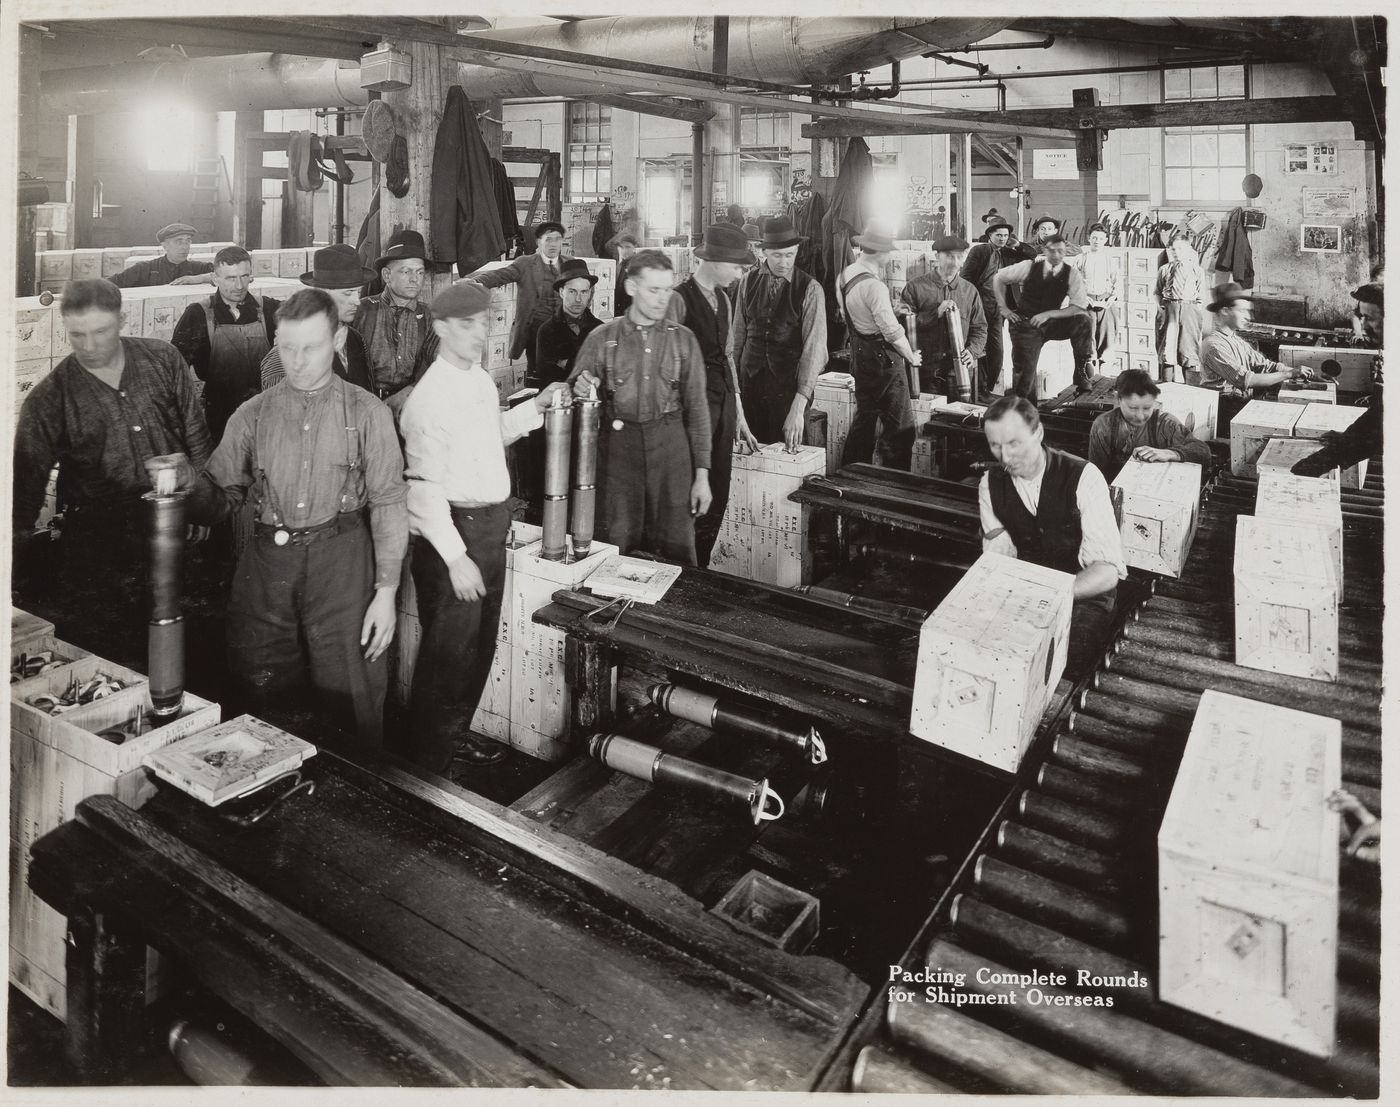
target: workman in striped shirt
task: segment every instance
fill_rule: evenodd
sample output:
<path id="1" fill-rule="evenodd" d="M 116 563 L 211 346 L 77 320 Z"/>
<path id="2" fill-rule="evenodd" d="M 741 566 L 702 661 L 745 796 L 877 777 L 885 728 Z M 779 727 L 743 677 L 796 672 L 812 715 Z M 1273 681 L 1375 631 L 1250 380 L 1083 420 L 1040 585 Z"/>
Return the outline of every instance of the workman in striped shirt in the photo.
<path id="1" fill-rule="evenodd" d="M 411 722 L 398 753 L 427 770 L 446 775 L 454 759 L 479 766 L 502 758 L 503 747 L 469 731 L 494 660 L 504 595 L 505 547 L 511 521 L 510 484 L 504 447 L 542 426 L 543 412 L 566 385 L 549 383 L 530 401 L 501 412 L 495 383 L 481 364 L 489 333 L 490 292 L 476 281 L 462 280 L 445 289 L 432 303 L 433 328 L 439 345 L 437 357 L 405 397 L 399 421 L 407 463 L 409 527 L 415 537 L 411 563 L 422 637 L 411 688 Z"/>
<path id="2" fill-rule="evenodd" d="M 1309 378 L 1306 367 L 1289 367 L 1266 358 L 1237 332 L 1248 325 L 1252 317 L 1252 293 L 1233 281 L 1212 290 L 1212 299 L 1206 310 L 1215 315 L 1215 328 L 1200 342 L 1200 369 L 1186 372 L 1187 383 L 1231 394 L 1246 396 L 1295 380 Z"/>

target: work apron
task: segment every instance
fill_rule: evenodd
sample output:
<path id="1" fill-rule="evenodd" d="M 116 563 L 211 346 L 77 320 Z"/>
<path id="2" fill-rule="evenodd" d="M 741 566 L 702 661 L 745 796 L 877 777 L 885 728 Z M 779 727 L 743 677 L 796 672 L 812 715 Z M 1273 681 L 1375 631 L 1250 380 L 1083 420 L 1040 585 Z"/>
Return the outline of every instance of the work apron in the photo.
<path id="1" fill-rule="evenodd" d="M 258 308 L 257 318 L 244 324 L 219 324 L 214 317 L 216 295 L 204 307 L 210 347 L 210 354 L 204 393 L 204 406 L 212 443 L 216 445 L 221 439 L 229 417 L 244 402 L 260 392 L 260 364 L 270 349 L 261 299 L 253 296 Z"/>
<path id="2" fill-rule="evenodd" d="M 878 423 L 881 463 L 888 467 L 907 471 L 911 468 L 914 428 L 908 378 L 902 357 L 881 334 L 865 335 L 855 328 L 847 306 L 850 290 L 863 279 L 874 279 L 868 272 L 861 272 L 852 277 L 842 288 L 842 311 L 848 332 L 852 373 L 855 380 L 856 412 L 852 420 L 842 458 L 842 465 L 870 462 L 875 451 Z"/>

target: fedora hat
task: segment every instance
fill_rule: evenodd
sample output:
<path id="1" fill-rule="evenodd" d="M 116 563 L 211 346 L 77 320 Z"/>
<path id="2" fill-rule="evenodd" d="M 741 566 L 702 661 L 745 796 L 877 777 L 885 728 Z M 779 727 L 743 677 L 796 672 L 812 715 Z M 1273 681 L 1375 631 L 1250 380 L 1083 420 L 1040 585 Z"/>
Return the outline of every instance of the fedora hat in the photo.
<path id="1" fill-rule="evenodd" d="M 423 237 L 419 232 L 412 230 L 399 230 L 391 236 L 382 256 L 375 261 L 373 269 L 377 272 L 393 261 L 411 259 L 421 260 L 427 263 L 428 259 Z"/>
<path id="2" fill-rule="evenodd" d="M 1253 294 L 1236 282 L 1230 282 L 1212 288 L 1212 302 L 1206 306 L 1209 312 L 1216 312 L 1240 300 L 1253 300 Z"/>
<path id="3" fill-rule="evenodd" d="M 762 225 L 760 247 L 766 249 L 781 249 L 800 244 L 806 238 L 797 233 L 791 219 L 786 214 L 765 219 Z"/>
<path id="4" fill-rule="evenodd" d="M 985 229 L 985 235 L 989 237 L 998 230 L 1004 229 L 1010 232 L 1014 232 L 1014 228 L 1005 219 L 998 216 L 989 220 Z"/>
<path id="5" fill-rule="evenodd" d="M 878 253 L 890 252 L 897 249 L 891 235 L 868 226 L 860 235 L 853 236 L 851 240 L 852 244 L 865 250 Z"/>
<path id="6" fill-rule="evenodd" d="M 358 287 L 376 277 L 376 271 L 364 267 L 358 254 L 352 246 L 341 244 L 316 250 L 313 255 L 313 269 L 301 275 L 300 282 L 312 287 L 330 290 Z"/>
<path id="7" fill-rule="evenodd" d="M 598 277 L 590 272 L 587 265 L 581 258 L 569 258 L 562 261 L 559 267 L 559 276 L 553 283 L 553 287 L 557 290 L 570 281 L 582 278 L 588 280 L 591 285 L 596 285 Z"/>
<path id="8" fill-rule="evenodd" d="M 754 264 L 756 260 L 750 248 L 748 239 L 742 228 L 726 223 L 717 223 L 705 229 L 703 243 L 693 251 L 695 256 L 703 261 L 749 265 Z"/>
<path id="9" fill-rule="evenodd" d="M 1032 232 L 1039 227 L 1042 223 L 1048 222 L 1054 225 L 1056 232 L 1061 231 L 1061 221 L 1047 214 L 1043 214 L 1033 219 L 1028 226 Z"/>

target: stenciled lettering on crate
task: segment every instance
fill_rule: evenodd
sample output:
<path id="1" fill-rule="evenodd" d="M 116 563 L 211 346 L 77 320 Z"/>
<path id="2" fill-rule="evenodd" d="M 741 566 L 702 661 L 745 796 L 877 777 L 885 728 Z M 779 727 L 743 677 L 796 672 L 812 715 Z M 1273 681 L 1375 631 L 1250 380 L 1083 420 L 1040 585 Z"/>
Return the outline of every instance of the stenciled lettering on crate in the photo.
<path id="1" fill-rule="evenodd" d="M 1234 568 L 1235 600 L 1235 656 L 1236 664 L 1289 675 L 1335 682 L 1338 673 L 1339 589 L 1332 549 L 1325 527 L 1241 515 L 1237 520 Z"/>
<path id="2" fill-rule="evenodd" d="M 1119 525 L 1126 564 L 1140 569 L 1178 578 L 1187 562 L 1198 523 L 1201 491 L 1201 466 L 1195 463 L 1175 462 L 1145 462 L 1131 457 L 1113 482 L 1110 492 Z"/>

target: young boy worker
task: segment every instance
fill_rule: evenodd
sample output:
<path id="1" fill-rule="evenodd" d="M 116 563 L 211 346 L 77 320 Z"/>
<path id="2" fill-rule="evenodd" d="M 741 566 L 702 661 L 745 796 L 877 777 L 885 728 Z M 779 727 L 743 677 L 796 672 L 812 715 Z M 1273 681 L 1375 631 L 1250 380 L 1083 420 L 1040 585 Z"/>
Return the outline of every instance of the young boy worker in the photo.
<path id="1" fill-rule="evenodd" d="M 498 745 L 471 737 L 469 729 L 493 662 L 503 597 L 510 489 L 504 446 L 542 425 L 544 412 L 564 384 L 550 383 L 530 402 L 501 413 L 496 388 L 481 362 L 488 338 L 490 293 L 481 285 L 467 279 L 450 286 L 432 302 L 433 329 L 439 341 L 438 355 L 403 403 L 399 430 L 404 437 L 410 530 L 417 536 L 411 563 L 423 636 L 414 674 L 408 744 L 400 753 L 424 768 L 444 775 L 454 757 L 479 765 L 500 759 L 504 752 Z"/>

